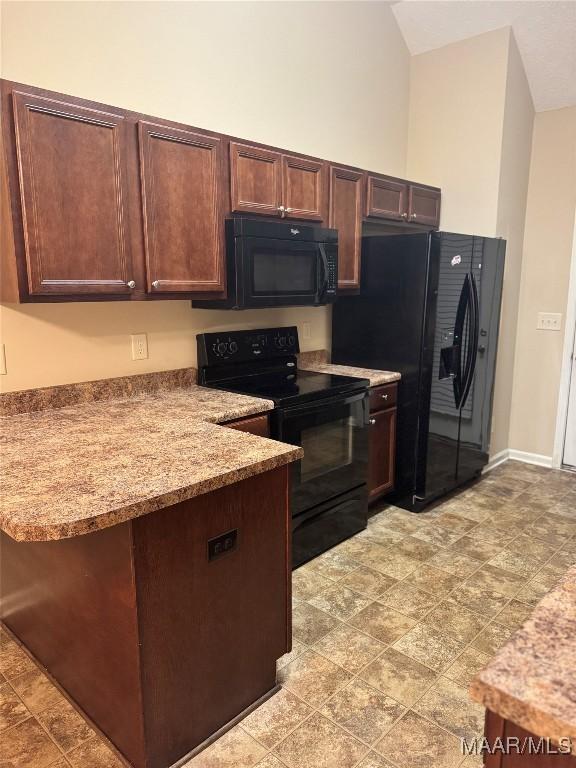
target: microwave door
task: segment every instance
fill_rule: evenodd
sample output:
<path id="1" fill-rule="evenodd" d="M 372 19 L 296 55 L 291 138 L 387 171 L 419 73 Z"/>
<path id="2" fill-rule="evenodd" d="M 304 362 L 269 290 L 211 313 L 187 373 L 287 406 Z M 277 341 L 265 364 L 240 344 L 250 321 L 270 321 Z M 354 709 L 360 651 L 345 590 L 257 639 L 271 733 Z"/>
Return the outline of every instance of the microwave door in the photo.
<path id="1" fill-rule="evenodd" d="M 284 240 L 256 238 L 245 238 L 243 242 L 242 267 L 244 307 L 290 306 L 295 305 L 314 305 L 321 301 L 324 276 L 320 244 L 313 242 L 295 242 Z"/>

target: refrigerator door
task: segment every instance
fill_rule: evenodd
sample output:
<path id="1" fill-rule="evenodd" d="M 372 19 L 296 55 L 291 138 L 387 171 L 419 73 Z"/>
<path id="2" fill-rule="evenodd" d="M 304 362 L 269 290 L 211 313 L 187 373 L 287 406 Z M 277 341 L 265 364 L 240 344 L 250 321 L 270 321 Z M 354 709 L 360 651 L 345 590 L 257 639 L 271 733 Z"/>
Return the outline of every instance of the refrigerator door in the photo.
<path id="1" fill-rule="evenodd" d="M 454 488 L 457 483 L 460 433 L 460 421 L 466 389 L 470 381 L 473 364 L 472 354 L 474 349 L 474 296 L 471 272 L 474 242 L 471 236 L 448 233 L 432 233 L 431 245 L 429 292 L 429 309 L 426 316 L 419 403 L 419 418 L 417 460 L 414 501 L 416 508 Z"/>
<path id="2" fill-rule="evenodd" d="M 478 296 L 478 306 L 476 332 L 475 363 L 470 382 L 467 396 L 461 407 L 460 447 L 457 474 L 459 483 L 465 482 L 478 474 L 488 461 L 490 438 L 492 406 L 503 278 L 505 249 L 505 241 L 499 239 L 475 237 L 474 244 L 471 277 Z"/>

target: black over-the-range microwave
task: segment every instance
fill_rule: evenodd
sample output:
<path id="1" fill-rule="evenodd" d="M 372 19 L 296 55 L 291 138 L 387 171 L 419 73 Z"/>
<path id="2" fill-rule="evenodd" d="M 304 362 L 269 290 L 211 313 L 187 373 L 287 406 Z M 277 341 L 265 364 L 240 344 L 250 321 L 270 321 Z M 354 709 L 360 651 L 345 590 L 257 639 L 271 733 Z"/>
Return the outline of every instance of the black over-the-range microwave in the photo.
<path id="1" fill-rule="evenodd" d="M 338 231 L 313 225 L 235 217 L 226 222 L 227 276 L 227 299 L 193 300 L 193 306 L 203 308 L 239 309 L 296 306 L 310 306 L 327 304 L 336 301 L 338 274 Z"/>

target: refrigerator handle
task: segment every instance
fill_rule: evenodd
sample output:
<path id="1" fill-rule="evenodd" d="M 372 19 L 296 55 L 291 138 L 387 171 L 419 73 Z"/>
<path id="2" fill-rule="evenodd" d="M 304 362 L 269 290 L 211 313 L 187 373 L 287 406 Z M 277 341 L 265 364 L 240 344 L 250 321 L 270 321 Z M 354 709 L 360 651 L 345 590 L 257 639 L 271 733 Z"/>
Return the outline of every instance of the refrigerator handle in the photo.
<path id="1" fill-rule="evenodd" d="M 468 307 L 470 304 L 470 278 L 467 272 L 462 287 L 457 310 L 454 331 L 454 344 L 457 348 L 453 385 L 456 408 L 460 408 L 463 390 L 462 365 L 462 346 L 464 330 L 464 324 L 466 317 Z"/>
<path id="2" fill-rule="evenodd" d="M 468 348 L 468 359 L 466 367 L 467 370 L 465 384 L 462 393 L 460 407 L 464 407 L 472 384 L 476 366 L 478 352 L 479 336 L 479 301 L 476 281 L 474 275 L 470 272 L 471 300 L 470 306 L 471 330 Z"/>

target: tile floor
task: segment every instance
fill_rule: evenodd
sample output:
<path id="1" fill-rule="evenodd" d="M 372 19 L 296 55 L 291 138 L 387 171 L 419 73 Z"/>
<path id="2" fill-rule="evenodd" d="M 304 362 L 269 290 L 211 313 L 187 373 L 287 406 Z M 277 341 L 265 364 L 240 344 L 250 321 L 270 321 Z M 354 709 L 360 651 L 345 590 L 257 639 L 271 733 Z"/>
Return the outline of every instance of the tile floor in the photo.
<path id="1" fill-rule="evenodd" d="M 460 739 L 482 733 L 484 712 L 466 696 L 469 681 L 526 618 L 536 604 L 566 569 L 576 562 L 576 476 L 508 461 L 465 491 L 419 516 L 388 506 L 371 519 L 367 530 L 294 572 L 294 650 L 278 662 L 282 690 L 188 764 L 187 768 L 471 768 L 482 765 L 479 758 L 461 756 Z M 91 729 L 13 641 L 3 634 L 0 673 L 0 768 L 120 768 L 124 764 Z"/>

